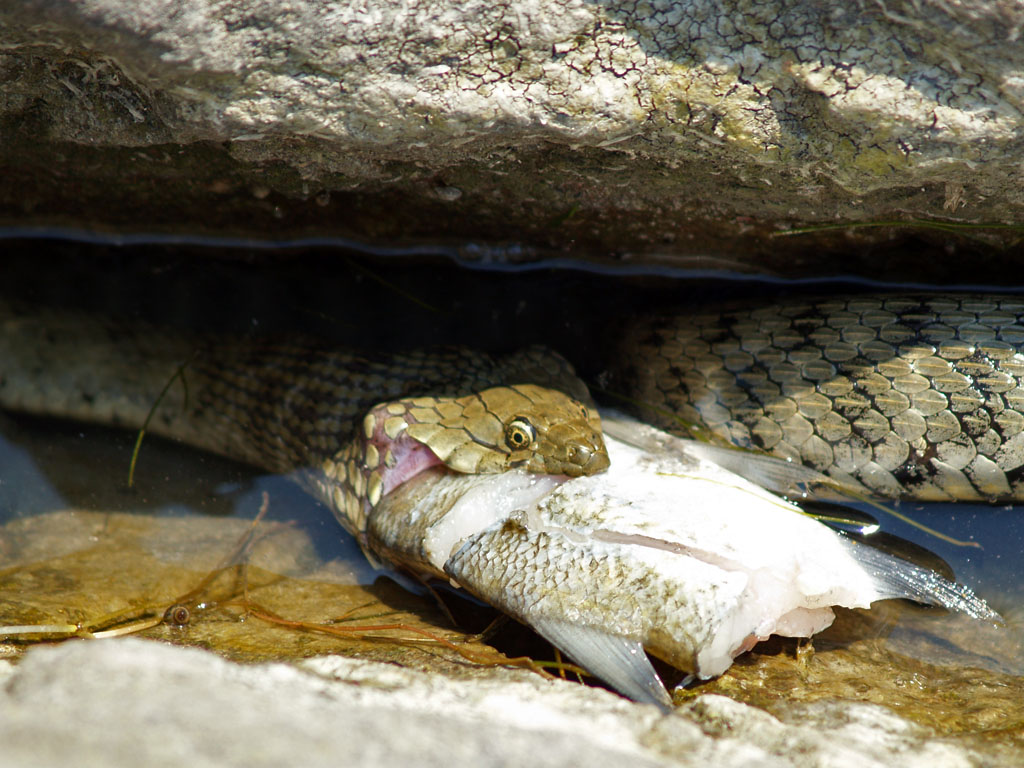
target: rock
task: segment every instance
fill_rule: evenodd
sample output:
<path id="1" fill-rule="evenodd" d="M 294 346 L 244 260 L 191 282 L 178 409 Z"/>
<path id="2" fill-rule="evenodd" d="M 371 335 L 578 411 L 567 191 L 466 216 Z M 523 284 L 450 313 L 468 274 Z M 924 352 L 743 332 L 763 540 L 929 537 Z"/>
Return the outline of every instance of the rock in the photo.
<path id="1" fill-rule="evenodd" d="M 877 257 L 830 262 L 828 251 L 892 239 L 893 229 L 861 229 L 852 243 L 844 232 L 772 239 L 777 228 L 816 223 L 924 222 L 915 237 L 972 246 L 1015 243 L 1017 228 L 970 231 L 971 241 L 927 222 L 1014 224 L 1020 220 L 1024 194 L 1016 171 L 1023 159 L 1024 47 L 1018 44 L 1024 10 L 1011 0 L 905 1 L 852 8 L 824 2 L 714 3 L 690 0 L 645 3 L 527 2 L 316 3 L 311 0 L 196 0 L 185 7 L 171 0 L 0 1 L 0 118 L 1 224 L 70 227 L 197 236 L 296 237 L 469 243 L 451 250 L 462 257 L 514 260 L 564 251 L 604 258 L 610 253 L 663 264 L 807 274 L 840 263 L 846 273 L 876 273 Z M 889 264 L 894 280 L 920 264 Z M 694 262 L 692 254 L 729 256 Z"/>
<path id="2" fill-rule="evenodd" d="M 722 696 L 705 695 L 667 716 L 652 707 L 633 704 L 607 692 L 521 672 L 497 669 L 476 680 L 456 680 L 390 665 L 328 656 L 295 664 L 236 665 L 206 652 L 133 639 L 104 641 L 79 641 L 29 650 L 17 666 L 0 661 L 0 733 L 4 766 L 206 766 L 269 766 L 285 764 L 370 766 L 408 764 L 427 766 L 577 765 L 696 766 L 901 766 L 929 768 L 1014 764 L 1013 754 L 970 752 L 875 705 L 824 702 L 803 707 L 791 723 Z"/>

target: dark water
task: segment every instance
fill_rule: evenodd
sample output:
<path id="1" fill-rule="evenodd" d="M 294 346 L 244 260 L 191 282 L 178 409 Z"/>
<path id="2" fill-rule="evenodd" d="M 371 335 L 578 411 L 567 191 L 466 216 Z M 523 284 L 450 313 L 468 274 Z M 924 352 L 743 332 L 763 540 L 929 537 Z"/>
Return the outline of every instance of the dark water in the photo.
<path id="1" fill-rule="evenodd" d="M 939 503 L 921 504 L 905 502 L 893 506 L 897 511 L 928 527 L 976 546 L 953 544 L 924 532 L 900 520 L 873 511 L 886 531 L 919 544 L 939 555 L 952 566 L 959 580 L 971 586 L 997 609 L 1012 617 L 1019 616 L 1024 605 L 1024 522 L 1021 518 L 1024 509 L 1009 505 L 996 506 L 991 505 Z"/>
<path id="2" fill-rule="evenodd" d="M 752 296 L 766 299 L 808 291 L 808 286 L 774 282 L 624 273 L 610 276 L 553 267 L 509 273 L 456 267 L 445 258 L 373 259 L 358 253 L 318 252 L 268 253 L 242 249 L 214 254 L 175 246 L 114 247 L 67 242 L 11 241 L 4 243 L 4 296 L 140 318 L 157 323 L 246 334 L 304 333 L 364 347 L 464 344 L 500 352 L 539 342 L 563 351 L 592 383 L 605 367 L 609 335 L 630 316 L 652 307 L 710 303 Z M 133 434 L 14 416 L 0 423 L 0 523 L 57 509 L 123 510 L 161 515 L 254 516 L 265 490 L 272 496 L 271 519 L 296 520 L 310 532 L 322 560 L 344 559 L 365 584 L 377 577 L 325 509 L 284 478 L 265 476 L 238 465 L 152 440 L 144 444 L 135 490 L 125 489 Z M 1012 507 L 901 504 L 898 511 L 928 526 L 981 546 L 954 546 L 890 517 L 879 516 L 885 530 L 916 542 L 944 557 L 960 578 L 1014 620 L 1024 614 L 1024 517 Z M 859 291 L 865 286 L 838 281 L 813 285 L 814 293 Z"/>
<path id="3" fill-rule="evenodd" d="M 309 532 L 323 561 L 338 557 L 353 564 L 365 584 L 377 578 L 354 542 L 341 531 L 330 512 L 287 477 L 264 474 L 255 469 L 155 438 L 144 440 L 131 488 L 127 482 L 136 433 L 17 415 L 0 415 L 0 523 L 59 510 L 89 510 L 140 514 L 157 518 L 205 517 L 251 519 L 259 512 L 265 492 L 271 501 L 265 520 L 291 522 Z"/>

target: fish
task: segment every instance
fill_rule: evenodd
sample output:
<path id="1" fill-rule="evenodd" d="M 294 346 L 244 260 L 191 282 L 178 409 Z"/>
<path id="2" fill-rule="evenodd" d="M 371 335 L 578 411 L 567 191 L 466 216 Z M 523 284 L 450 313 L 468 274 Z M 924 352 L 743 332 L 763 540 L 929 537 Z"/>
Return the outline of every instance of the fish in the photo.
<path id="1" fill-rule="evenodd" d="M 497 475 L 464 475 L 433 469 L 416 476 L 384 497 L 368 521 L 367 547 L 382 559 L 430 577 L 444 579 L 523 622 L 605 683 L 629 698 L 668 710 L 672 699 L 647 655 L 657 657 L 695 678 L 708 679 L 723 674 L 738 656 L 770 636 L 809 637 L 833 624 L 835 607 L 866 608 L 881 600 L 904 598 L 957 611 L 982 621 L 1000 623 L 1000 616 L 967 587 L 849 536 L 805 514 L 798 504 L 772 493 L 712 461 L 699 443 L 673 436 L 613 411 L 601 412 L 611 467 L 602 474 L 572 478 L 512 471 Z"/>

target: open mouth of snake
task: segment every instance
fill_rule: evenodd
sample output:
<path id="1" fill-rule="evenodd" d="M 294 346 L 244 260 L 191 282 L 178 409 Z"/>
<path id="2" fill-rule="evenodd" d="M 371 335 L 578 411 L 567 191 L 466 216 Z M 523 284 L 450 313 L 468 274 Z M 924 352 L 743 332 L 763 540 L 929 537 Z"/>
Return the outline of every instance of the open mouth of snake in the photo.
<path id="1" fill-rule="evenodd" d="M 388 438 L 384 431 L 383 425 L 379 425 L 369 443 L 375 446 L 384 459 L 376 471 L 380 474 L 382 485 L 381 495 L 386 496 L 396 488 L 429 468 L 443 465 L 442 460 L 425 444 L 403 433 L 394 439 Z"/>
<path id="2" fill-rule="evenodd" d="M 582 404 L 557 390 L 531 385 L 496 386 L 464 397 L 414 397 L 379 404 L 364 417 L 360 453 L 357 457 L 362 476 L 352 477 L 354 494 L 365 497 L 369 508 L 400 486 L 430 468 L 441 466 L 462 474 L 493 474 L 520 469 L 563 479 L 600 473 L 608 468 L 609 460 L 597 420 Z"/>
<path id="3" fill-rule="evenodd" d="M 435 468 L 446 473 L 463 474 L 439 456 L 431 446 L 413 437 L 404 430 L 396 432 L 393 428 L 389 433 L 387 418 L 378 417 L 371 435 L 367 440 L 366 455 L 380 457 L 376 466 L 371 466 L 372 461 L 366 462 L 371 477 L 375 473 L 380 479 L 380 496 L 385 497 L 401 486 L 425 472 Z M 549 475 L 544 484 L 554 486 L 568 479 L 567 475 Z M 499 508 L 504 506 L 508 499 L 495 499 L 493 506 Z M 376 504 L 378 500 L 375 493 L 370 493 L 371 504 Z M 508 468 L 517 469 L 513 462 Z"/>

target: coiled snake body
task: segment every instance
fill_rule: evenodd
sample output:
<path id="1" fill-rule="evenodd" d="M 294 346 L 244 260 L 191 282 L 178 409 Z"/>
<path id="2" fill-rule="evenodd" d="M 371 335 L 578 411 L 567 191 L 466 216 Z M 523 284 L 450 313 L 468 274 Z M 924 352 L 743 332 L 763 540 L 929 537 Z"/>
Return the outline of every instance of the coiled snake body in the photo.
<path id="1" fill-rule="evenodd" d="M 1008 296 L 895 295 L 875 297 L 832 297 L 710 312 L 678 312 L 649 317 L 634 325 L 619 346 L 613 365 L 615 386 L 641 404 L 638 415 L 671 431 L 685 433 L 684 421 L 740 446 L 758 449 L 810 465 L 845 484 L 883 496 L 929 500 L 1024 500 L 1024 298 Z"/>
<path id="2" fill-rule="evenodd" d="M 161 330 L 158 343 L 150 327 L 4 305 L 0 307 L 0 407 L 135 427 L 142 425 L 159 393 L 181 367 L 188 387 L 171 386 L 149 424 L 151 430 L 274 471 L 313 468 L 315 488 L 350 531 L 363 532 L 366 512 L 384 493 L 420 469 L 439 462 L 463 472 L 497 472 L 515 466 L 548 473 L 591 474 L 608 466 L 598 417 L 585 388 L 561 356 L 535 347 L 501 359 L 458 348 L 387 356 L 356 354 L 304 341 L 285 344 L 207 343 Z M 1024 498 L 1024 298 L 980 296 L 896 295 L 799 300 L 763 307 L 663 314 L 642 319 L 624 333 L 611 362 L 611 388 L 640 403 L 639 416 L 677 433 L 686 432 L 679 419 L 736 443 L 806 463 L 842 482 L 883 496 L 939 500 L 1004 500 Z"/>

